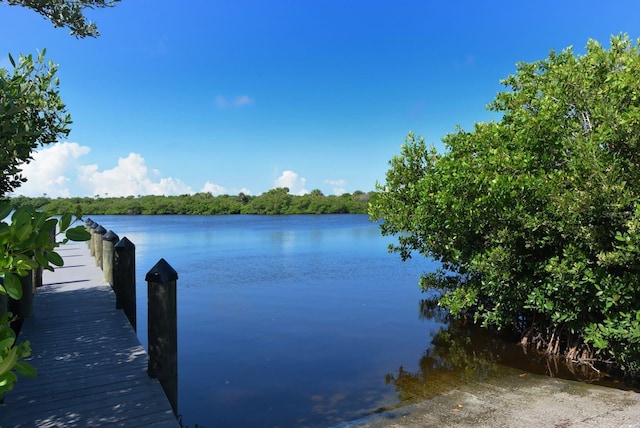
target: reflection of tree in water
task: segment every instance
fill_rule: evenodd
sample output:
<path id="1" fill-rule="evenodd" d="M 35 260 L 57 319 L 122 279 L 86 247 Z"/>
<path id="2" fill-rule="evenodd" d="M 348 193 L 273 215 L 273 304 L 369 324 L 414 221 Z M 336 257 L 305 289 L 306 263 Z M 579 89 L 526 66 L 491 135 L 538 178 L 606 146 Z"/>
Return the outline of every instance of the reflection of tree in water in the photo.
<path id="1" fill-rule="evenodd" d="M 472 380 L 483 379 L 490 375 L 495 369 L 497 360 L 496 353 L 500 350 L 492 340 L 482 341 L 471 340 L 474 335 L 473 330 L 478 328 L 469 323 L 449 323 L 448 327 L 440 329 L 433 337 L 431 345 L 420 358 L 418 371 L 414 373 L 407 371 L 401 366 L 396 374 L 388 374 L 385 380 L 387 384 L 392 384 L 397 392 L 401 405 L 417 402 L 439 395 Z M 437 307 L 422 300 L 421 305 L 421 317 L 442 321 L 447 316 Z"/>
<path id="2" fill-rule="evenodd" d="M 437 306 L 433 300 L 421 300 L 420 305 L 419 318 L 439 322 L 445 326 L 435 333 L 430 346 L 420 358 L 418 371 L 414 373 L 407 371 L 401 366 L 396 373 L 386 375 L 385 383 L 393 385 L 398 394 L 401 406 L 432 398 L 470 382 L 486 379 L 497 374 L 502 365 L 518 368 L 526 372 L 542 374 L 555 377 L 592 382 L 601 378 L 597 373 L 584 366 L 579 367 L 567 365 L 557 359 L 553 359 L 537 353 L 526 353 L 516 342 L 516 337 L 482 328 L 469 321 L 462 322 L 449 319 L 447 313 Z"/>

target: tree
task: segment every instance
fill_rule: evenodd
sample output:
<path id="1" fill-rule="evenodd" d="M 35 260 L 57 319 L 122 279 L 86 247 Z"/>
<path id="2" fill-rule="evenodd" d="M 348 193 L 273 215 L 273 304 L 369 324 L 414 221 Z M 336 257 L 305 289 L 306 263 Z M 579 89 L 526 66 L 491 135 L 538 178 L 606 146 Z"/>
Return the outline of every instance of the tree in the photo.
<path id="1" fill-rule="evenodd" d="M 469 133 L 461 129 L 444 137 L 445 151 L 441 153 L 426 145 L 423 139 L 410 133 L 398 156 L 392 158 L 385 185 L 378 184 L 379 193 L 371 202 L 369 212 L 373 219 L 382 219 L 381 232 L 386 235 L 398 235 L 398 242 L 390 247 L 406 260 L 416 253 L 441 261 L 442 271 L 425 275 L 421 280 L 422 288 L 435 290 L 438 301 L 456 317 L 470 316 L 484 325 L 518 330 L 525 344 L 575 360 L 613 360 L 620 369 L 630 373 L 640 372 L 640 156 L 640 86 L 640 50 L 624 35 L 611 38 L 609 50 L 590 39 L 583 56 L 575 55 L 570 48 L 533 63 L 519 63 L 515 74 L 501 81 L 509 89 L 497 95 L 489 109 L 502 114 L 498 122 L 477 123 Z"/>
<path id="2" fill-rule="evenodd" d="M 4 3 L 26 7 L 35 11 L 50 21 L 56 27 L 64 27 L 70 29 L 70 34 L 79 38 L 90 37 L 97 37 L 99 34 L 96 24 L 88 21 L 84 14 L 86 9 L 90 9 L 112 7 L 121 0 L 0 0 L 0 3 Z"/>
<path id="3" fill-rule="evenodd" d="M 33 151 L 40 145 L 46 145 L 69 133 L 70 118 L 59 96 L 55 65 L 51 62 L 45 65 L 43 49 L 35 61 L 32 56 L 20 56 L 17 64 L 10 54 L 9 60 L 14 69 L 12 73 L 0 67 L 0 198 L 20 185 L 26 179 L 20 175 L 21 165 L 31 160 Z M 40 267 L 50 269 L 54 266 L 63 266 L 62 258 L 53 250 L 60 244 L 51 241 L 50 234 L 58 227 L 60 233 L 66 233 L 66 239 L 85 240 L 90 236 L 81 226 L 70 228 L 72 216 L 67 214 L 57 218 L 48 213 L 35 210 L 32 206 L 25 205 L 15 210 L 9 223 L 4 220 L 13 209 L 7 201 L 0 205 L 0 276 L 2 280 L 0 295 L 6 294 L 15 299 L 22 298 L 22 287 L 19 278 L 30 274 L 32 270 Z M 112 6 L 117 0 L 0 0 L 11 5 L 21 5 L 32 9 L 49 19 L 56 27 L 67 26 L 76 37 L 98 36 L 96 25 L 86 21 L 82 11 L 88 8 Z M 12 389 L 17 379 L 16 373 L 33 377 L 36 371 L 27 363 L 21 360 L 30 354 L 29 342 L 17 343 L 15 333 L 9 325 L 11 314 L 0 307 L 0 401 Z"/>
<path id="4" fill-rule="evenodd" d="M 18 62 L 9 54 L 9 60 L 14 69 L 12 73 L 4 67 L 0 69 L 0 196 L 9 193 L 26 181 L 20 174 L 22 164 L 27 163 L 32 159 L 32 152 L 38 147 L 57 141 L 69 134 L 71 119 L 58 93 L 59 82 L 56 77 L 57 67 L 53 62 L 45 63 L 45 49 L 34 59 L 32 55 L 24 56 L 20 55 Z M 27 7 L 46 17 L 57 27 L 68 27 L 72 34 L 80 38 L 98 36 L 97 25 L 88 21 L 84 15 L 86 9 L 101 8 L 114 6 L 119 0 L 0 0 L 0 2 Z"/>
<path id="5" fill-rule="evenodd" d="M 33 55 L 20 56 L 18 63 L 9 54 L 9 59 L 14 68 L 13 74 L 4 68 L 0 69 L 0 195 L 10 192 L 27 180 L 20 174 L 21 166 L 32 159 L 32 153 L 36 148 L 56 141 L 61 137 L 68 135 L 71 120 L 58 93 L 58 81 L 55 76 L 58 67 L 51 62 L 46 64 L 44 58 L 46 51 L 43 50 L 34 61 Z"/>

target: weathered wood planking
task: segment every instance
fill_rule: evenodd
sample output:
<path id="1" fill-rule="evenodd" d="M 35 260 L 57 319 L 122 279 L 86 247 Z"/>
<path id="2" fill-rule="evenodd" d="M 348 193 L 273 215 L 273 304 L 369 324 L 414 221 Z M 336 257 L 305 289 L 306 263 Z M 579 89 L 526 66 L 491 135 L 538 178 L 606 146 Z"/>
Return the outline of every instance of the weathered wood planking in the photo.
<path id="1" fill-rule="evenodd" d="M 149 378 L 146 372 L 148 357 L 123 312 L 115 309 L 115 296 L 109 285 L 104 283 L 102 271 L 97 267 L 86 245 L 73 243 L 61 247 L 59 252 L 65 260 L 65 266 L 44 274 L 43 286 L 37 290 L 34 302 L 34 317 L 25 321 L 19 340 L 30 340 L 32 348 L 31 363 L 39 370 L 36 379 L 19 378 L 16 388 L 6 397 L 5 404 L 0 406 L 0 426 L 4 428 L 17 427 L 81 427 L 107 425 L 112 426 L 142 427 L 146 426 L 179 427 L 168 401 L 158 381 Z"/>

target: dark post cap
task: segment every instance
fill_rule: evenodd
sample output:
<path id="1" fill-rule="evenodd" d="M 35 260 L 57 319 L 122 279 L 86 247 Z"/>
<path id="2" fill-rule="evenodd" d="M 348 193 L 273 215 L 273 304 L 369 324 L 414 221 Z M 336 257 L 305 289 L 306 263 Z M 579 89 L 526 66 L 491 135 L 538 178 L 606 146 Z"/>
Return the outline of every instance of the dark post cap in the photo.
<path id="1" fill-rule="evenodd" d="M 111 230 L 107 231 L 102 237 L 102 240 L 105 241 L 114 242 L 118 242 L 119 240 L 119 238 L 117 234 L 116 234 Z"/>
<path id="2" fill-rule="evenodd" d="M 93 220 L 90 226 L 90 228 L 94 229 L 94 230 L 98 228 L 99 227 L 100 227 L 99 223 L 98 223 L 94 221 Z"/>
<path id="3" fill-rule="evenodd" d="M 145 281 L 149 282 L 162 283 L 178 280 L 178 274 L 162 257 L 151 270 L 147 273 L 145 277 Z"/>
<path id="4" fill-rule="evenodd" d="M 95 224 L 95 222 L 89 218 L 88 217 L 85 221 L 85 224 L 90 227 L 94 224 Z"/>
<path id="5" fill-rule="evenodd" d="M 95 230 L 96 233 L 99 234 L 104 235 L 107 231 L 103 226 L 99 225 Z"/>
<path id="6" fill-rule="evenodd" d="M 135 246 L 126 236 L 119 240 L 115 245 L 114 248 L 117 251 L 121 251 L 135 249 Z"/>

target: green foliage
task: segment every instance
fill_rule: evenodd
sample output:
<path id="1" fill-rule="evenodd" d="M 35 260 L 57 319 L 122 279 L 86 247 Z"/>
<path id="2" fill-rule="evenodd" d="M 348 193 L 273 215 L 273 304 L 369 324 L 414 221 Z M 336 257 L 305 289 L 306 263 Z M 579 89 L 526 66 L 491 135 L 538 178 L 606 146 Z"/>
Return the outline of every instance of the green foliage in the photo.
<path id="1" fill-rule="evenodd" d="M 11 191 L 26 180 L 20 174 L 22 165 L 32 160 L 32 152 L 39 146 L 55 142 L 58 138 L 68 135 L 71 121 L 59 96 L 58 89 L 59 84 L 56 76 L 57 66 L 51 62 L 47 64 L 44 59 L 44 50 L 34 59 L 33 55 L 20 56 L 17 64 L 10 54 L 9 60 L 14 69 L 11 74 L 7 69 L 0 68 L 0 196 Z"/>
<path id="2" fill-rule="evenodd" d="M 7 294 L 14 299 L 21 299 L 22 293 L 19 277 L 25 276 L 38 267 L 53 271 L 54 266 L 62 266 L 63 262 L 61 257 L 54 251 L 61 243 L 65 243 L 70 240 L 81 241 L 91 239 L 89 234 L 81 224 L 71 229 L 72 216 L 68 214 L 62 215 L 59 219 L 51 217 L 47 212 L 36 211 L 32 206 L 23 206 L 13 212 L 10 223 L 5 221 L 0 222 L 0 250 L 2 254 L 0 261 L 0 273 L 4 278 L 4 285 L 0 285 L 0 294 Z M 5 218 L 11 210 L 11 204 L 3 201 L 0 205 L 0 217 Z M 65 237 L 60 243 L 53 240 L 56 234 L 64 233 Z"/>
<path id="3" fill-rule="evenodd" d="M 0 67 L 0 197 L 20 186 L 26 180 L 21 174 L 21 166 L 32 159 L 32 152 L 40 146 L 54 142 L 68 134 L 71 121 L 58 92 L 59 83 L 55 75 L 58 67 L 52 62 L 44 63 L 45 50 L 34 59 L 32 55 L 19 57 L 18 63 L 9 53 L 9 60 L 14 72 Z M 53 250 L 60 244 L 54 241 L 56 227 L 66 236 L 62 242 L 69 240 L 87 240 L 91 237 L 82 226 L 71 228 L 72 218 L 69 214 L 56 218 L 23 203 L 16 207 L 10 222 L 5 221 L 13 208 L 7 201 L 0 203 L 0 248 L 3 253 L 0 259 L 0 295 L 8 294 L 12 299 L 21 299 L 22 289 L 19 278 L 30 274 L 33 269 L 42 268 L 51 269 L 55 266 L 62 266 L 64 260 Z M 67 27 L 76 37 L 98 36 L 97 26 L 84 18 L 85 9 L 110 7 L 120 0 L 0 0 L 5 3 L 27 7 L 49 19 L 55 27 Z M 16 336 L 9 325 L 11 313 L 0 313 L 0 400 L 12 389 L 17 379 L 16 372 L 24 376 L 35 376 L 35 369 L 21 359 L 30 355 L 29 342 L 15 343 Z"/>
<path id="4" fill-rule="evenodd" d="M 0 203 L 0 219 L 4 219 L 0 223 L 0 276 L 4 280 L 0 284 L 0 295 L 7 295 L 16 300 L 22 298 L 22 288 L 20 278 L 31 274 L 33 270 L 41 267 L 50 270 L 63 265 L 63 260 L 54 250 L 60 245 L 70 240 L 81 241 L 90 239 L 90 235 L 82 225 L 72 227 L 72 216 L 68 214 L 55 218 L 28 205 L 24 205 L 14 211 L 9 221 L 5 220 L 12 211 L 12 205 L 6 201 Z M 4 308 L 0 308 L 0 398 L 10 391 L 17 380 L 15 372 L 25 376 L 35 376 L 35 369 L 21 359 L 30 356 L 30 346 L 28 342 L 15 344 L 15 334 L 9 325 L 10 313 L 1 314 Z M 56 243 L 55 234 L 63 234 L 64 238 Z"/>
<path id="5" fill-rule="evenodd" d="M 375 195 L 358 191 L 351 194 L 346 193 L 339 196 L 331 195 L 325 196 L 319 190 L 301 196 L 289 194 L 287 188 L 276 188 L 257 196 L 249 196 L 242 193 L 236 196 L 227 195 L 213 196 L 209 193 L 200 193 L 193 195 L 167 196 L 156 196 L 93 198 L 87 197 L 61 198 L 53 200 L 45 197 L 34 198 L 16 197 L 10 200 L 16 208 L 26 203 L 51 212 L 71 212 L 80 211 L 85 214 L 94 215 L 163 215 L 172 214 L 193 215 L 254 214 L 270 215 L 279 214 L 313 214 L 366 213 L 369 200 Z"/>
<path id="6" fill-rule="evenodd" d="M 30 343 L 27 341 L 16 344 L 16 336 L 14 331 L 9 326 L 9 313 L 5 313 L 0 318 L 0 399 L 7 395 L 6 394 L 12 390 L 17 379 L 16 373 L 26 377 L 36 377 L 36 371 L 31 365 L 23 360 L 31 354 Z"/>
<path id="7" fill-rule="evenodd" d="M 441 261 L 445 273 L 422 278 L 424 288 L 436 287 L 442 294 L 440 303 L 456 315 L 472 314 L 477 321 L 500 328 L 517 328 L 524 334 L 535 328 L 549 344 L 548 351 L 567 353 L 579 346 L 593 350 L 603 360 L 611 360 L 626 371 L 638 371 L 637 362 L 640 357 L 640 256 L 637 230 L 640 220 L 640 150 L 640 50 L 625 36 L 612 37 L 610 50 L 591 40 L 584 55 L 576 57 L 570 48 L 537 62 L 517 64 L 517 72 L 501 82 L 509 89 L 499 94 L 489 108 L 502 114 L 500 122 L 478 123 L 471 132 L 459 129 L 443 138 L 446 148 L 444 154 L 426 146 L 423 139 L 410 134 L 399 156 L 392 158 L 385 185 L 378 185 L 379 193 L 368 210 L 373 219 L 383 219 L 382 234 L 398 236 L 398 243 L 390 248 L 406 259 L 416 252 Z"/>
<path id="8" fill-rule="evenodd" d="M 79 38 L 90 37 L 97 37 L 99 33 L 96 25 L 85 18 L 84 11 L 88 9 L 102 8 L 115 6 L 115 4 L 121 0 L 14 0 L 0 0 L 2 2 L 14 5 L 23 6 L 33 10 L 49 20 L 56 27 L 65 27 L 70 30 L 70 34 Z"/>

